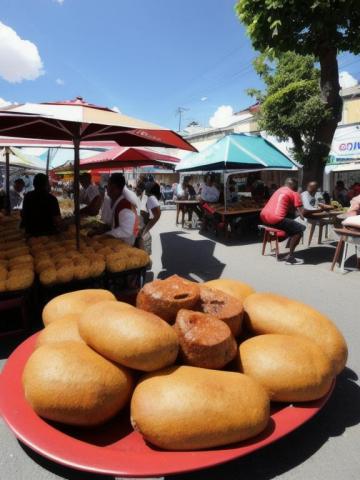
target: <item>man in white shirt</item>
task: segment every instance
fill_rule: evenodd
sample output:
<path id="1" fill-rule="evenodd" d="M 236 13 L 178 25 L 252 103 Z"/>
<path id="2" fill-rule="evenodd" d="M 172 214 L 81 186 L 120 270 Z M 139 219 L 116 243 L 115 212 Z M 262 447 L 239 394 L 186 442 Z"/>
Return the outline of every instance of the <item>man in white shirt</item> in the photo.
<path id="1" fill-rule="evenodd" d="M 200 195 L 201 200 L 205 202 L 211 203 L 215 203 L 219 201 L 220 193 L 218 189 L 215 185 L 215 176 L 212 174 L 208 174 L 205 180 L 205 184 L 202 187 Z"/>
<path id="2" fill-rule="evenodd" d="M 101 219 L 107 227 L 106 235 L 107 234 L 120 239 L 133 246 L 138 233 L 138 219 L 136 211 L 136 207 L 129 199 L 134 200 L 132 196 L 133 192 L 128 191 L 125 186 L 125 179 L 122 173 L 115 173 L 110 176 L 107 188 L 107 196 L 105 196 L 102 210 Z M 136 195 L 134 193 L 136 202 Z"/>
<path id="3" fill-rule="evenodd" d="M 95 216 L 99 213 L 101 205 L 101 196 L 99 190 L 97 186 L 91 182 L 91 175 L 88 173 L 81 173 L 79 180 L 81 185 L 80 196 L 80 204 L 86 205 L 80 209 L 80 215 L 86 215 Z"/>

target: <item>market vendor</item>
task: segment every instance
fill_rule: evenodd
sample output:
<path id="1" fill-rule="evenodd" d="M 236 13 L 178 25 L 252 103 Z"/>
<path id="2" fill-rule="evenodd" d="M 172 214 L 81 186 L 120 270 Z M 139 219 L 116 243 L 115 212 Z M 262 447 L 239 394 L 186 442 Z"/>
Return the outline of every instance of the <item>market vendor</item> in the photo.
<path id="1" fill-rule="evenodd" d="M 263 223 L 269 226 L 285 231 L 289 239 L 288 242 L 289 252 L 285 258 L 286 264 L 293 265 L 302 264 L 303 260 L 294 257 L 294 253 L 295 249 L 299 242 L 306 228 L 305 224 L 301 223 L 294 219 L 296 212 L 304 220 L 301 195 L 297 192 L 298 184 L 296 180 L 292 178 L 288 178 L 285 182 L 284 186 L 279 188 L 270 198 L 260 214 L 260 218 Z"/>
<path id="2" fill-rule="evenodd" d="M 333 207 L 325 203 L 321 194 L 318 190 L 318 184 L 316 181 L 312 181 L 307 184 L 307 188 L 301 195 L 302 202 L 304 211 L 304 217 L 311 217 L 312 214 L 322 212 L 327 210 L 331 210 Z"/>
<path id="3" fill-rule="evenodd" d="M 220 193 L 219 189 L 216 187 L 215 182 L 215 176 L 214 174 L 210 174 L 206 176 L 205 183 L 202 187 L 201 189 L 200 198 L 203 202 L 210 203 L 216 203 L 219 201 Z"/>
<path id="4" fill-rule="evenodd" d="M 80 209 L 80 214 L 83 215 L 95 216 L 99 213 L 101 206 L 102 200 L 99 189 L 92 181 L 90 173 L 81 173 L 79 180 L 81 185 L 80 196 L 80 204 L 86 205 Z"/>
<path id="5" fill-rule="evenodd" d="M 61 217 L 59 205 L 57 198 L 50 193 L 50 187 L 48 177 L 44 174 L 40 173 L 35 176 L 33 182 L 34 190 L 27 193 L 24 197 L 22 212 L 22 225 L 25 229 L 26 234 L 32 236 L 38 236 L 55 234 L 59 231 L 61 224 Z"/>
<path id="6" fill-rule="evenodd" d="M 19 210 L 22 208 L 23 198 L 23 193 L 25 185 L 24 179 L 18 178 L 14 181 L 12 188 L 10 188 L 9 197 L 10 195 L 10 209 L 13 210 Z"/>
<path id="7" fill-rule="evenodd" d="M 135 205 L 128 200 L 129 194 L 125 189 L 125 179 L 123 174 L 119 173 L 115 173 L 110 176 L 107 188 L 107 194 L 104 199 L 101 215 L 101 219 L 104 224 L 103 226 L 89 233 L 90 236 L 102 233 L 109 235 L 122 240 L 130 245 L 133 245 L 138 234 L 138 218 Z M 134 192 L 129 192 L 132 194 L 136 196 Z"/>

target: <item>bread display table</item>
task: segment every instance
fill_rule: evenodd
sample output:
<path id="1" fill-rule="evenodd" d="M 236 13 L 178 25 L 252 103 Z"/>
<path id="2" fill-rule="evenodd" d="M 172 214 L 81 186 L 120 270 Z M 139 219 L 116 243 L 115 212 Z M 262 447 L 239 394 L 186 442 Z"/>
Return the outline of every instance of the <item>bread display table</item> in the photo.
<path id="1" fill-rule="evenodd" d="M 19 440 L 41 455 L 57 463 L 83 471 L 109 475 L 146 477 L 167 475 L 210 467 L 244 456 L 278 440 L 303 424 L 314 416 L 326 403 L 332 392 L 333 386 L 326 396 L 319 400 L 300 404 L 278 404 L 273 408 L 270 423 L 265 431 L 253 439 L 226 447 L 199 451 L 166 451 L 152 447 L 143 440 L 142 436 L 132 430 L 129 420 L 129 413 L 125 411 L 101 427 L 84 429 L 68 427 L 41 419 L 32 409 L 25 399 L 21 379 L 25 363 L 34 349 L 37 333 L 20 345 L 9 358 L 0 377 L 0 414 Z"/>

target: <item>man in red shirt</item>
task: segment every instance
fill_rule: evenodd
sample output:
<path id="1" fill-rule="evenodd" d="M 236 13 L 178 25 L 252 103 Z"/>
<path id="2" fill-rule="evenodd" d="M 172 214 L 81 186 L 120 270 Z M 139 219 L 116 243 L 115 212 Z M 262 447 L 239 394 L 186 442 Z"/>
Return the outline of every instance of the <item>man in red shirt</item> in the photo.
<path id="1" fill-rule="evenodd" d="M 260 214 L 261 221 L 265 224 L 285 231 L 289 239 L 288 243 L 289 249 L 289 253 L 285 258 L 286 264 L 293 265 L 304 263 L 303 260 L 295 258 L 294 253 L 295 249 L 299 242 L 302 236 L 306 226 L 302 224 L 294 219 L 295 213 L 298 212 L 299 216 L 304 219 L 301 196 L 297 191 L 298 184 L 295 179 L 289 178 L 285 182 L 284 186 L 275 191 L 263 209 Z"/>

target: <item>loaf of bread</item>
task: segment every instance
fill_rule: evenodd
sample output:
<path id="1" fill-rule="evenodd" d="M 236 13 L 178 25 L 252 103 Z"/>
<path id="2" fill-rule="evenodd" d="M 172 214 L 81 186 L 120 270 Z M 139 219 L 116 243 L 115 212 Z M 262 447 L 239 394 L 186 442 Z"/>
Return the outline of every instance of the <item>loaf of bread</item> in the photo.
<path id="1" fill-rule="evenodd" d="M 250 338 L 241 344 L 239 350 L 239 363 L 240 371 L 253 378 L 261 384 L 269 394 L 271 400 L 286 402 L 303 402 L 315 400 L 324 396 L 329 390 L 334 377 L 334 371 L 330 360 L 319 346 L 314 342 L 305 337 L 291 335 L 267 334 Z"/>
<path id="2" fill-rule="evenodd" d="M 319 345 L 330 359 L 336 374 L 340 373 L 346 365 L 347 355 L 347 346 L 343 336 L 330 319 L 313 308 L 305 304 L 282 296 L 269 293 L 255 293 L 245 299 L 244 305 L 248 327 L 254 335 L 273 333 L 305 336 Z"/>
<path id="3" fill-rule="evenodd" d="M 240 336 L 244 312 L 242 301 L 239 300 L 232 296 L 222 292 L 222 291 L 210 288 L 200 285 L 200 294 L 199 309 L 203 312 L 214 316 L 226 323 L 235 337 Z"/>
<path id="4" fill-rule="evenodd" d="M 26 399 L 37 414 L 47 419 L 71 425 L 86 426 L 94 426 L 105 422 L 121 410 L 128 402 L 132 393 L 133 381 L 131 374 L 126 368 L 113 364 L 95 352 L 89 347 L 78 342 L 63 342 L 63 343 L 44 345 L 36 349 L 27 361 L 23 374 L 23 385 Z"/>
<path id="5" fill-rule="evenodd" d="M 229 295 L 233 296 L 242 302 L 246 297 L 256 292 L 251 286 L 246 283 L 235 280 L 221 278 L 219 279 L 212 280 L 204 283 L 204 286 L 215 289 L 219 290 Z"/>
<path id="6" fill-rule="evenodd" d="M 122 365 L 135 369 L 150 372 L 170 365 L 175 362 L 178 352 L 178 337 L 173 328 L 159 317 L 153 314 L 119 302 L 105 301 L 92 306 L 85 310 L 79 321 L 79 331 L 81 336 L 89 346 L 105 357 Z"/>
<path id="7" fill-rule="evenodd" d="M 217 447 L 233 443 L 253 437 L 265 429 L 269 420 L 269 398 L 263 387 L 250 377 L 239 373 L 205 369 L 187 366 L 171 367 L 144 377 L 135 388 L 131 402 L 131 419 L 134 429 L 140 432 L 146 440 L 158 447 L 171 450 L 190 450 Z"/>
<path id="8" fill-rule="evenodd" d="M 37 338 L 36 346 L 39 347 L 42 345 L 49 344 L 60 343 L 66 341 L 72 341 L 79 342 L 85 344 L 84 340 L 82 338 L 79 333 L 78 326 L 78 321 L 79 315 L 68 315 L 55 322 L 48 324 L 39 334 Z"/>
<path id="9" fill-rule="evenodd" d="M 109 291 L 101 289 L 86 289 L 67 293 L 57 296 L 45 305 L 42 314 L 43 323 L 47 325 L 54 321 L 58 320 L 68 314 L 82 314 L 86 308 L 101 301 L 108 300 L 116 300 L 115 296 Z"/>
<path id="10" fill-rule="evenodd" d="M 200 290 L 198 284 L 191 282 L 176 275 L 174 275 L 164 280 L 156 280 L 145 285 L 138 294 L 137 299 L 136 306 L 141 309 L 148 311 L 157 315 L 164 320 L 170 323 L 174 323 L 176 318 L 177 312 L 181 309 L 194 309 L 199 299 Z"/>
<path id="11" fill-rule="evenodd" d="M 225 323 L 213 316 L 188 310 L 183 309 L 178 312 L 174 328 L 179 337 L 180 351 L 181 360 L 188 365 L 199 367 L 214 369 L 221 369 L 236 357 L 237 349 L 237 345 L 229 327 Z"/>

